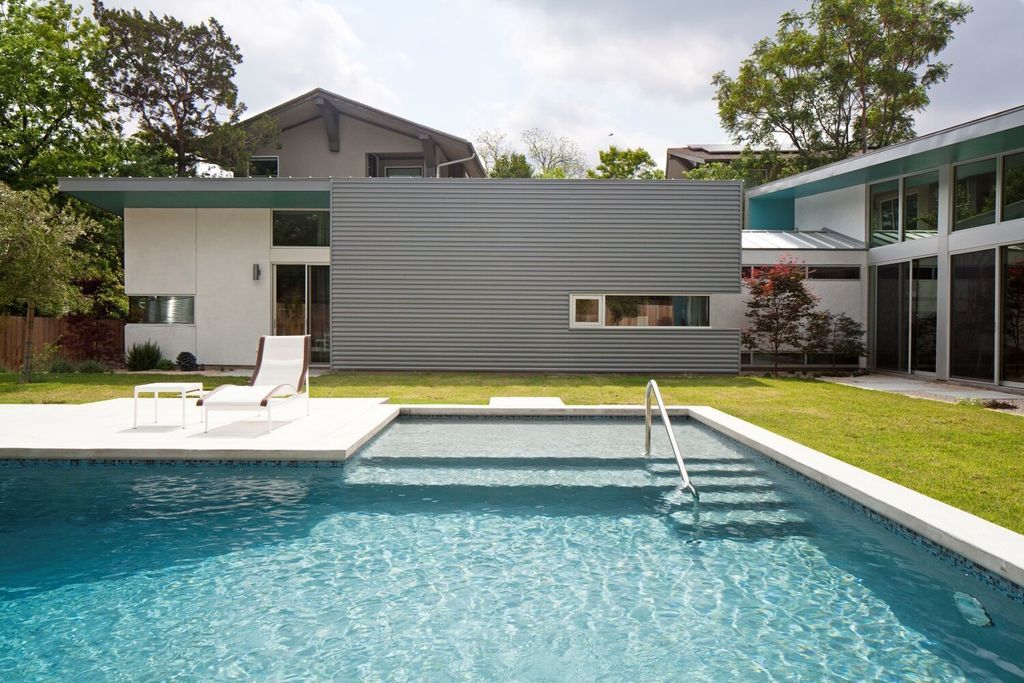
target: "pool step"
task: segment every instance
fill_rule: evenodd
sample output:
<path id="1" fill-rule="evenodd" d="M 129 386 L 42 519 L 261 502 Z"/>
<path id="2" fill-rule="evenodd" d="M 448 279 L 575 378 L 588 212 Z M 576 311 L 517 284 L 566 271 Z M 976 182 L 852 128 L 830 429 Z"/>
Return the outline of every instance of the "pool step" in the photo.
<path id="1" fill-rule="evenodd" d="M 752 539 L 814 533 L 811 524 L 750 461 L 742 458 L 691 456 L 687 462 L 689 474 L 700 492 L 700 502 L 697 507 L 689 493 L 681 489 L 679 472 L 673 458 L 633 456 L 624 457 L 565 455 L 496 456 L 489 455 L 394 455 L 366 457 L 352 461 L 346 472 L 346 482 L 353 491 L 387 491 L 382 499 L 378 492 L 364 501 L 387 512 L 389 506 L 379 501 L 400 500 L 402 510 L 422 505 L 426 509 L 483 505 L 488 509 L 517 509 L 523 514 L 581 514 L 596 507 L 613 514 L 650 514 L 652 507 L 664 511 L 663 520 L 673 531 L 697 538 Z M 364 497 L 352 498 L 353 505 Z"/>

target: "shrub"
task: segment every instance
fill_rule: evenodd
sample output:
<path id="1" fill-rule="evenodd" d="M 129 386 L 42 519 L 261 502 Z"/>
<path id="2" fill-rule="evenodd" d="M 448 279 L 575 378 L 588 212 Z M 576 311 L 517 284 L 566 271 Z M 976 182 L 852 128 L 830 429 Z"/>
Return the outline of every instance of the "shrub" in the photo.
<path id="1" fill-rule="evenodd" d="M 142 344 L 134 343 L 129 349 L 126 355 L 125 364 L 130 371 L 138 371 L 151 370 L 156 368 L 161 359 L 161 352 L 158 344 L 152 341 L 148 341 Z"/>
<path id="2" fill-rule="evenodd" d="M 177 367 L 182 371 L 191 372 L 198 370 L 198 365 L 196 357 L 192 353 L 185 351 L 178 354 L 176 362 Z"/>
<path id="3" fill-rule="evenodd" d="M 108 371 L 108 367 L 101 361 L 94 359 L 88 359 L 81 362 L 78 367 L 78 372 L 83 373 L 105 373 Z"/>
<path id="4" fill-rule="evenodd" d="M 69 374 L 75 372 L 75 368 L 71 362 L 63 358 L 56 358 L 49 364 L 49 372 L 55 374 Z"/>
<path id="5" fill-rule="evenodd" d="M 175 369 L 175 364 L 168 359 L 161 358 L 157 364 L 156 369 L 163 371 L 170 371 Z"/>

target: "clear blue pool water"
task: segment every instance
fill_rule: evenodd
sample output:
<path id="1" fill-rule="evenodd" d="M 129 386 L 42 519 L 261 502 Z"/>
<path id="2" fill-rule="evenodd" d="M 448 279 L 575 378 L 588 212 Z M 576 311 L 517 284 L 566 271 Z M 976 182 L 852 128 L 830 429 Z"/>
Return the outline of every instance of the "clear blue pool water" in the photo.
<path id="1" fill-rule="evenodd" d="M 678 490 L 665 437 L 656 431 L 652 464 L 639 457 L 643 425 L 626 420 L 410 420 L 393 425 L 343 469 L 216 466 L 0 466 L 0 680 L 221 680 L 226 678 L 376 680 L 1012 680 L 1024 677 L 1024 608 L 790 474 L 699 426 L 682 421 L 675 428 L 702 499 L 698 515 Z M 981 599 L 996 625 L 986 628 L 969 625 L 955 608 L 956 590 Z"/>

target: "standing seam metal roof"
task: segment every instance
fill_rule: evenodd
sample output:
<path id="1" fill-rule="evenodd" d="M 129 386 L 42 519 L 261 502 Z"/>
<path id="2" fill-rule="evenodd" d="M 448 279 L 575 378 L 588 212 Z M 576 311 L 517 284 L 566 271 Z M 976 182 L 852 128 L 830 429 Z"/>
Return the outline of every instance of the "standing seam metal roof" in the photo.
<path id="1" fill-rule="evenodd" d="M 760 230 L 742 230 L 742 249 L 769 249 L 776 250 L 797 249 L 846 250 L 863 250 L 867 248 L 863 242 L 830 230 L 826 229 L 818 231 L 782 231 Z"/>

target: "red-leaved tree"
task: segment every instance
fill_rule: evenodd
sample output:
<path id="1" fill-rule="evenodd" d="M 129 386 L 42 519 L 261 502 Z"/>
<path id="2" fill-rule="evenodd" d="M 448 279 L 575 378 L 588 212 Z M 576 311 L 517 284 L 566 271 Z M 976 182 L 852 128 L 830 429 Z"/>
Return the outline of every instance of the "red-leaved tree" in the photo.
<path id="1" fill-rule="evenodd" d="M 741 332 L 742 345 L 751 350 L 771 354 L 773 362 L 773 375 L 777 375 L 779 354 L 785 348 L 801 348 L 804 332 L 804 323 L 818 303 L 818 298 L 806 289 L 805 282 L 806 268 L 804 263 L 791 257 L 783 257 L 773 266 L 751 269 L 751 275 L 742 281 L 749 294 L 746 304 L 749 326 Z"/>

